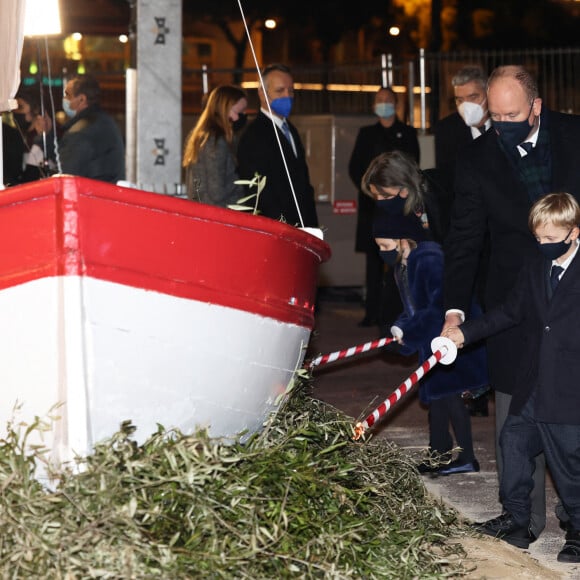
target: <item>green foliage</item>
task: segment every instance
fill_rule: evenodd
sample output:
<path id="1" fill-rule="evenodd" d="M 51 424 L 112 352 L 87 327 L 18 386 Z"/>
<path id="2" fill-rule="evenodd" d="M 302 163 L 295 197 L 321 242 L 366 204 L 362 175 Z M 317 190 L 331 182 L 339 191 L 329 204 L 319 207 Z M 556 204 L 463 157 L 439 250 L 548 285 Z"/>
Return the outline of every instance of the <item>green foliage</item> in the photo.
<path id="1" fill-rule="evenodd" d="M 140 447 L 132 438 L 134 427 L 126 422 L 117 434 L 97 445 L 92 455 L 59 474 L 59 485 L 52 491 L 41 486 L 32 475 L 41 450 L 27 452 L 26 440 L 36 425 L 21 433 L 11 425 L 6 439 L 0 442 L 0 573 L 3 578 L 168 578 L 175 579 L 206 578 L 218 579 L 341 578 L 439 578 L 462 573 L 457 556 L 462 554 L 460 546 L 449 543 L 449 536 L 460 528 L 455 512 L 429 497 L 410 459 L 392 444 L 377 441 L 353 442 L 351 419 L 310 396 L 303 382 L 288 398 L 282 409 L 266 424 L 263 431 L 245 441 L 227 445 L 200 432 L 190 436 L 160 428 Z"/>
<path id="2" fill-rule="evenodd" d="M 251 191 L 255 187 L 256 192 L 238 200 L 236 204 L 228 205 L 228 208 L 241 211 L 252 211 L 253 216 L 259 213 L 257 209 L 260 195 L 266 184 L 266 176 L 260 176 L 260 174 L 256 172 L 251 180 L 237 180 L 233 183 L 241 185 L 247 185 Z M 254 207 L 244 205 L 248 200 L 255 198 Z"/>

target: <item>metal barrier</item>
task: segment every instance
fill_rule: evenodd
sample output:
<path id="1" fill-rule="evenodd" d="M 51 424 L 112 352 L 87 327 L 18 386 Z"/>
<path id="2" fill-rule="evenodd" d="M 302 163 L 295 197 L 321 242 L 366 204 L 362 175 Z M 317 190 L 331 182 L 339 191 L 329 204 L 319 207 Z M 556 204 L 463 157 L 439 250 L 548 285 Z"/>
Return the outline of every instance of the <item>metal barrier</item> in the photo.
<path id="1" fill-rule="evenodd" d="M 580 114 L 580 47 L 569 48 L 449 52 L 445 53 L 428 53 L 421 49 L 416 59 L 394 62 L 392 55 L 382 55 L 378 62 L 337 65 L 296 65 L 292 67 L 298 96 L 295 103 L 294 113 L 303 115 L 314 114 L 352 115 L 370 112 L 376 89 L 385 84 L 391 85 L 401 97 L 398 103 L 398 113 L 401 118 L 418 128 L 426 130 L 437 120 L 455 110 L 451 79 L 458 69 L 468 64 L 478 64 L 489 72 L 497 66 L 508 64 L 522 64 L 534 73 L 538 83 L 540 95 L 549 108 L 563 112 Z M 184 99 L 184 104 L 200 104 L 203 87 L 206 91 L 217 84 L 235 82 L 243 84 L 249 92 L 251 108 L 258 108 L 256 71 L 252 69 L 204 69 L 184 69 L 184 90 L 195 97 Z"/>

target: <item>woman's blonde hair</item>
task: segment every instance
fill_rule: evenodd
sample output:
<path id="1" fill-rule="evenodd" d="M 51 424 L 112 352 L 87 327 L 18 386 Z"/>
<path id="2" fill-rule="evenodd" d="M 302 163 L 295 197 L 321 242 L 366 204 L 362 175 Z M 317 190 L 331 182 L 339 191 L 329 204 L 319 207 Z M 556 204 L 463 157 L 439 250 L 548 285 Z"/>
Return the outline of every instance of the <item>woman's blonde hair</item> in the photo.
<path id="1" fill-rule="evenodd" d="M 182 165 L 185 167 L 197 161 L 200 149 L 206 144 L 211 136 L 214 140 L 223 135 L 230 145 L 233 140 L 234 133 L 229 117 L 230 109 L 241 99 L 247 99 L 247 95 L 242 88 L 232 85 L 221 85 L 216 87 L 210 92 L 203 110 L 196 124 L 188 136 L 185 146 Z"/>
<path id="2" fill-rule="evenodd" d="M 550 223 L 557 227 L 561 227 L 567 229 L 580 225 L 580 207 L 576 199 L 569 193 L 562 192 L 547 194 L 535 202 L 529 213 L 528 226 L 531 232 L 535 233 L 538 228 L 546 223 Z"/>

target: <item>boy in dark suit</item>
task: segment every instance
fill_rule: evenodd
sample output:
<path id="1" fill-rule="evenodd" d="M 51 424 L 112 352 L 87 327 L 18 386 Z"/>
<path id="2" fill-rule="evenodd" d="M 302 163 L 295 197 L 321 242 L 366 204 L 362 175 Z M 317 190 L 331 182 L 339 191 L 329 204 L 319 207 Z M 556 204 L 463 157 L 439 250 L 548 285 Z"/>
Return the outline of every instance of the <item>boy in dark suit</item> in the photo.
<path id="1" fill-rule="evenodd" d="M 500 538 L 523 549 L 528 547 L 531 509 L 530 492 L 532 488 L 535 457 L 543 451 L 560 498 L 568 516 L 566 543 L 558 555 L 559 562 L 580 563 L 580 389 L 577 382 L 580 372 L 580 332 L 578 328 L 580 313 L 580 260 L 577 256 L 579 244 L 580 205 L 569 193 L 553 193 L 540 198 L 530 209 L 528 224 L 536 239 L 540 251 L 524 265 L 514 288 L 504 303 L 487 312 L 483 317 L 444 330 L 443 334 L 460 347 L 519 324 L 523 342 L 520 368 L 516 369 L 516 380 L 508 416 L 501 431 L 500 442 L 504 467 L 500 483 L 500 497 L 505 511 L 501 516 L 475 526 L 478 531 Z"/>

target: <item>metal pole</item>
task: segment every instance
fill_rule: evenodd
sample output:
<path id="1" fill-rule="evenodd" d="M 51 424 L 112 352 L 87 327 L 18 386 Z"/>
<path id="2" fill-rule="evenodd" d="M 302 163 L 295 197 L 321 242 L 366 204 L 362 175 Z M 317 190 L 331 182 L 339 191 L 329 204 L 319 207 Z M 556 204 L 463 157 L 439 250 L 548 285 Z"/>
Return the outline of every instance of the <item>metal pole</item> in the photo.
<path id="1" fill-rule="evenodd" d="M 420 50 L 419 63 L 420 82 L 420 86 L 421 118 L 421 128 L 422 132 L 426 132 L 426 91 L 425 68 L 425 49 L 421 48 Z"/>
<path id="2" fill-rule="evenodd" d="M 208 68 L 206 64 L 202 64 L 202 87 L 203 93 L 204 95 L 208 94 L 209 90 L 208 72 Z"/>
<path id="3" fill-rule="evenodd" d="M 386 58 L 386 54 L 382 53 L 384 54 L 381 54 L 381 87 L 383 88 L 387 86 L 387 69 Z"/>
<path id="4" fill-rule="evenodd" d="M 409 125 L 414 126 L 414 116 L 415 118 L 414 103 L 415 100 L 414 95 L 414 88 L 415 84 L 414 71 L 414 64 L 412 60 L 408 64 L 408 105 L 409 109 L 408 116 Z"/>
<path id="5" fill-rule="evenodd" d="M 133 184 L 137 184 L 137 146 L 138 142 L 137 129 L 137 88 L 138 84 L 137 77 L 138 72 L 136 68 L 128 68 L 126 71 L 126 125 L 125 149 L 126 177 L 127 181 Z"/>

